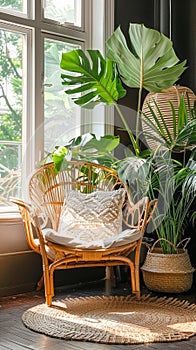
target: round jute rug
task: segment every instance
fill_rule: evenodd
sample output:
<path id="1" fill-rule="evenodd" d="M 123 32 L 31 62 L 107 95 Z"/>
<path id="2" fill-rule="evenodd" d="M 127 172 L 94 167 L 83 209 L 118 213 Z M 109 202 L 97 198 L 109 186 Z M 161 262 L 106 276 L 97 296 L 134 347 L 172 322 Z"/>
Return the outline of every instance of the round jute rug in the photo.
<path id="1" fill-rule="evenodd" d="M 155 297 L 151 297 L 147 295 L 138 300 L 132 296 L 90 297 L 71 298 L 63 300 L 55 301 L 51 307 L 42 304 L 31 308 L 23 313 L 22 319 L 25 325 L 32 330 L 54 337 L 62 338 L 66 340 L 75 340 L 95 342 L 111 344 L 134 344 L 156 342 L 168 342 L 177 341 L 188 338 L 196 334 L 196 304 L 191 304 L 186 301 L 182 301 L 177 299 L 164 297 L 159 298 Z"/>

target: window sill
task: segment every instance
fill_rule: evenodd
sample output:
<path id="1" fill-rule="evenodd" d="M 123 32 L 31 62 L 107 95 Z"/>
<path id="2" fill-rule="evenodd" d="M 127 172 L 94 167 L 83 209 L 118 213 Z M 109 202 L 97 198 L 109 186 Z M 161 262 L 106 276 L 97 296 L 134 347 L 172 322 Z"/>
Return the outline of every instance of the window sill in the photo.
<path id="1" fill-rule="evenodd" d="M 13 206 L 14 207 L 10 207 L 6 206 L 8 207 L 1 207 L 0 210 L 0 222 L 11 221 L 22 221 L 21 216 L 17 207 Z"/>

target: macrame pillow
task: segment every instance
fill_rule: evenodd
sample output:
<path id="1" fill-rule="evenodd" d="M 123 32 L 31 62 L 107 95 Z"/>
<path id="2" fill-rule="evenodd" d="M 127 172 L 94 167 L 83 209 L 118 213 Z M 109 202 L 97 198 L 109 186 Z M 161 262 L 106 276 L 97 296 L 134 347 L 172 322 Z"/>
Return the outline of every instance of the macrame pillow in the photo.
<path id="1" fill-rule="evenodd" d="M 97 191 L 87 194 L 82 193 L 72 190 L 67 193 L 61 214 L 58 232 L 51 229 L 45 229 L 45 237 L 50 241 L 61 244 L 64 244 L 70 247 L 90 249 L 104 248 L 119 245 L 126 244 L 140 238 L 141 232 L 136 229 L 128 229 L 122 232 L 122 209 L 125 198 L 125 189 L 120 189 L 115 191 Z"/>
<path id="2" fill-rule="evenodd" d="M 122 208 L 125 198 L 125 189 L 120 189 L 115 191 L 97 191 L 87 194 L 72 190 L 66 194 L 65 199 L 60 218 L 58 232 L 66 232 L 67 235 L 79 238 L 87 242 L 94 240 L 105 238 L 116 235 L 122 230 Z"/>

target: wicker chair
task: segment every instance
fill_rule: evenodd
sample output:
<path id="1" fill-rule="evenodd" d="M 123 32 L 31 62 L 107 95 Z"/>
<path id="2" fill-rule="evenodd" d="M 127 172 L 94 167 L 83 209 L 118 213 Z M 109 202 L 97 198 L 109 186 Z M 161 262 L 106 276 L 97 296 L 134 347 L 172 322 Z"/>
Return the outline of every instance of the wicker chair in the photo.
<path id="1" fill-rule="evenodd" d="M 140 250 L 144 231 L 153 214 L 156 204 L 156 200 L 150 202 L 147 196 L 134 205 L 129 199 L 129 194 L 119 179 L 115 171 L 98 164 L 94 164 L 80 161 L 70 161 L 65 169 L 57 173 L 53 163 L 48 164 L 35 171 L 30 180 L 29 185 L 29 194 L 31 205 L 27 204 L 21 199 L 12 198 L 13 202 L 18 205 L 21 214 L 23 219 L 27 240 L 31 249 L 42 255 L 44 281 L 46 302 L 49 307 L 52 303 L 52 298 L 54 295 L 54 281 L 53 274 L 55 270 L 62 269 L 68 269 L 84 267 L 104 266 L 108 269 L 113 266 L 129 265 L 131 273 L 131 281 L 132 293 L 135 293 L 137 298 L 140 298 L 139 264 Z M 124 188 L 125 195 L 121 212 L 126 229 L 126 239 L 122 240 L 114 239 L 111 244 L 105 246 L 85 247 L 70 245 L 58 240 L 58 232 L 65 199 L 68 193 L 78 193 L 88 196 L 95 192 L 106 192 L 115 194 Z M 53 237 L 51 240 L 49 235 L 44 232 L 48 230 L 52 230 Z M 35 239 L 35 230 L 37 235 Z"/>

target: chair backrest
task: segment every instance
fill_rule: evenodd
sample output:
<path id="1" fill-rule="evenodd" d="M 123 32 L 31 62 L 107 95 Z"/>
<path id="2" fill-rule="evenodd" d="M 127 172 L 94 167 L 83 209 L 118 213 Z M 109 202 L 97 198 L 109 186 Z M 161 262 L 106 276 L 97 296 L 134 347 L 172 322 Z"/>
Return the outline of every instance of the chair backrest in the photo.
<path id="1" fill-rule="evenodd" d="M 48 216 L 54 230 L 58 229 L 59 222 L 61 211 L 64 201 L 66 191 L 75 190 L 86 193 L 90 193 L 97 190 L 102 190 L 106 191 L 116 189 L 123 186 L 123 184 L 120 180 L 115 170 L 106 167 L 99 164 L 85 162 L 83 161 L 69 161 L 64 170 L 57 172 L 53 163 L 46 164 L 35 172 L 32 176 L 29 183 L 29 195 L 31 202 L 35 208 L 37 213 L 43 212 L 43 207 L 47 216 Z"/>

